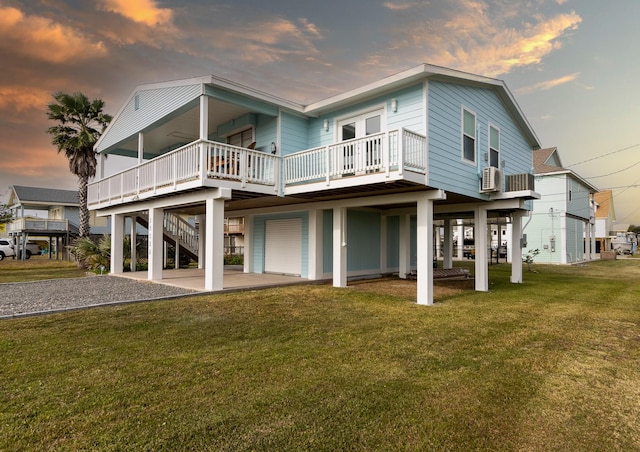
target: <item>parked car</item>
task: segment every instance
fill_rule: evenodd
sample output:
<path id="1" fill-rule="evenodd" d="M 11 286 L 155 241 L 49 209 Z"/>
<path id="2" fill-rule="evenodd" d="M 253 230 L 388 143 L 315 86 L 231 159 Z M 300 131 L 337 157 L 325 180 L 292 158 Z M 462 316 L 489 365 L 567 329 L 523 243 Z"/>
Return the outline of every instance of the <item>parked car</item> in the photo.
<path id="1" fill-rule="evenodd" d="M 0 261 L 7 257 L 15 256 L 15 249 L 13 243 L 10 239 L 2 238 L 0 238 Z"/>
<path id="2" fill-rule="evenodd" d="M 8 238 L 0 238 L 0 260 L 2 260 L 6 257 L 14 257 L 18 256 L 17 246 L 13 244 L 13 240 Z M 28 259 L 33 255 L 37 255 L 40 254 L 40 247 L 37 242 L 32 241 L 28 241 L 26 245 L 26 249 L 25 258 Z"/>
<path id="3" fill-rule="evenodd" d="M 41 251 L 39 246 L 36 242 L 32 241 L 28 241 L 26 245 L 26 251 L 25 258 L 28 259 L 33 255 L 39 255 Z"/>

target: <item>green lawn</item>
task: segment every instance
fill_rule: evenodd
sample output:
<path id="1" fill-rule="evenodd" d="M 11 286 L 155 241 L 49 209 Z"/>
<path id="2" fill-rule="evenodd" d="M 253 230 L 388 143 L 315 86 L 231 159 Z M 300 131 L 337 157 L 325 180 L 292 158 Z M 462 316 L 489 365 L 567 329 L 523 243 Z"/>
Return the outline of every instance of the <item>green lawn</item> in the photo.
<path id="1" fill-rule="evenodd" d="M 40 256 L 33 256 L 28 260 L 22 260 L 6 258 L 0 262 L 0 283 L 32 281 L 50 279 L 80 277 L 86 275 L 86 270 L 78 268 L 77 264 L 73 262 L 67 262 Z"/>
<path id="2" fill-rule="evenodd" d="M 504 264 L 490 266 L 490 293 L 463 292 L 438 299 L 433 307 L 417 306 L 410 297 L 380 295 L 363 288 L 335 289 L 329 286 L 302 286 L 111 307 L 0 322 L 0 450 L 309 450 L 640 450 L 640 261 L 595 262 L 583 267 L 533 266 L 538 273 L 525 272 L 525 284 L 515 286 L 508 283 L 510 267 Z"/>

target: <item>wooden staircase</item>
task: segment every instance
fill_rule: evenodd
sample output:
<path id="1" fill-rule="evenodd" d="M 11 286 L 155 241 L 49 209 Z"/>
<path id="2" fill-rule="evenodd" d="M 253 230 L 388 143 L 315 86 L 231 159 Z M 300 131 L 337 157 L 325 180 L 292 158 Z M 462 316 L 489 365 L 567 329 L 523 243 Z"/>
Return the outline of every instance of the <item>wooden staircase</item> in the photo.
<path id="1" fill-rule="evenodd" d="M 179 216 L 165 211 L 163 221 L 163 237 L 165 241 L 174 246 L 179 248 L 180 254 L 183 254 L 196 261 L 198 260 L 199 237 L 197 228 Z M 135 221 L 139 224 L 148 229 L 149 222 L 147 214 L 140 213 L 135 217 Z"/>

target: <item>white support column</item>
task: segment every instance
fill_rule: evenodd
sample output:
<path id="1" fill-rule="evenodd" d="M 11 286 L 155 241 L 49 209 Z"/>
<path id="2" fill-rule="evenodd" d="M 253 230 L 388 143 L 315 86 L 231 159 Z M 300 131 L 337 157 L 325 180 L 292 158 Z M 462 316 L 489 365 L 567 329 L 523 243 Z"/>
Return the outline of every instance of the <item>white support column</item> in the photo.
<path id="1" fill-rule="evenodd" d="M 447 269 L 451 269 L 453 266 L 452 259 L 453 261 L 453 238 L 451 220 L 446 218 L 444 221 L 444 247 L 443 264 L 443 268 Z"/>
<path id="2" fill-rule="evenodd" d="M 208 102 L 209 98 L 204 94 L 200 96 L 200 122 L 199 135 L 200 139 L 204 140 L 208 140 L 208 115 L 209 117 L 208 110 Z"/>
<path id="3" fill-rule="evenodd" d="M 137 218 L 135 214 L 129 218 L 131 223 L 130 228 L 130 271 L 134 273 L 137 269 L 137 246 L 136 248 L 137 240 L 137 224 L 136 220 Z"/>
<path id="4" fill-rule="evenodd" d="M 456 219 L 457 227 L 457 259 L 459 260 L 463 259 L 464 249 L 464 228 L 463 221 L 462 219 L 458 219 L 457 221 Z"/>
<path id="5" fill-rule="evenodd" d="M 522 212 L 514 212 L 511 217 L 511 234 L 510 238 L 511 246 L 511 266 L 512 270 L 511 275 L 511 283 L 522 283 L 523 279 L 522 269 L 523 270 L 521 241 L 522 229 Z"/>
<path id="6" fill-rule="evenodd" d="M 123 254 L 124 232 L 124 227 L 125 219 L 124 215 L 118 214 L 113 214 L 111 217 L 111 246 L 110 269 L 110 274 L 118 274 L 123 273 Z"/>
<path id="7" fill-rule="evenodd" d="M 163 254 L 162 265 L 163 269 L 168 267 L 168 243 L 165 241 L 163 241 Z"/>
<path id="8" fill-rule="evenodd" d="M 206 199 L 206 243 L 207 245 L 205 253 L 205 289 L 210 291 L 223 289 L 224 261 L 224 207 L 225 199 L 220 198 L 216 199 Z"/>
<path id="9" fill-rule="evenodd" d="M 417 201 L 417 304 L 433 305 L 433 242 L 434 238 L 433 221 L 433 200 L 429 199 L 424 196 L 420 196 Z"/>
<path id="10" fill-rule="evenodd" d="M 162 280 L 164 248 L 163 233 L 163 220 L 164 214 L 163 209 L 159 208 L 149 208 L 148 233 L 148 280 Z"/>
<path id="11" fill-rule="evenodd" d="M 388 268 L 387 245 L 387 215 L 381 215 L 380 218 L 381 223 L 380 224 L 380 269 L 382 273 L 388 273 Z"/>
<path id="12" fill-rule="evenodd" d="M 317 280 L 322 279 L 323 271 L 323 245 L 322 241 L 323 235 L 323 211 L 319 209 L 313 209 L 309 211 L 309 227 L 308 250 L 308 279 L 313 280 Z"/>
<path id="13" fill-rule="evenodd" d="M 333 209 L 333 287 L 347 287 L 347 254 L 346 231 L 347 209 L 342 207 L 337 207 Z"/>
<path id="14" fill-rule="evenodd" d="M 245 218 L 244 248 L 244 256 L 243 260 L 244 262 L 243 269 L 244 273 L 253 273 L 254 271 L 253 259 L 254 239 L 254 219 L 253 215 L 246 215 Z"/>
<path id="15" fill-rule="evenodd" d="M 410 273 L 410 250 L 410 216 L 406 214 L 401 214 L 399 220 L 399 278 L 406 279 L 408 274 Z"/>
<path id="16" fill-rule="evenodd" d="M 481 207 L 476 207 L 474 213 L 475 228 L 474 232 L 475 252 L 475 291 L 488 291 L 488 246 L 487 239 L 488 235 L 487 218 L 487 210 Z"/>
<path id="17" fill-rule="evenodd" d="M 177 240 L 176 239 L 174 250 L 174 267 L 175 269 L 179 269 L 179 262 L 180 246 Z"/>
<path id="18" fill-rule="evenodd" d="M 206 219 L 206 215 L 197 215 L 196 218 L 198 225 L 198 269 L 204 269 L 205 251 L 206 242 L 205 241 Z"/>
<path id="19" fill-rule="evenodd" d="M 99 155 L 99 163 L 98 167 L 99 167 L 98 172 L 99 180 L 104 179 L 105 169 L 105 164 L 106 158 L 105 154 L 101 153 Z"/>
<path id="20" fill-rule="evenodd" d="M 138 135 L 138 164 L 139 164 L 143 163 L 144 159 L 144 136 L 143 132 L 139 132 Z"/>
<path id="21" fill-rule="evenodd" d="M 589 223 L 590 225 L 590 260 L 594 260 L 596 257 L 596 237 L 595 224 Z"/>

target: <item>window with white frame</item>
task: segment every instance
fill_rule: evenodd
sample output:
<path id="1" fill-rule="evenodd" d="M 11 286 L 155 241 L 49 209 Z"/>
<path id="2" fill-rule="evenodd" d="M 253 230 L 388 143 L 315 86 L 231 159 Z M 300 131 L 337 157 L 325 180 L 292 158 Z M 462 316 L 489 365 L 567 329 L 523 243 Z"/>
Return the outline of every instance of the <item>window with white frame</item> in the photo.
<path id="1" fill-rule="evenodd" d="M 496 168 L 500 168 L 500 131 L 495 127 L 490 125 L 489 130 L 489 165 Z"/>
<path id="2" fill-rule="evenodd" d="M 476 163 L 476 115 L 468 109 L 463 108 L 462 153 L 463 160 L 473 163 Z"/>

